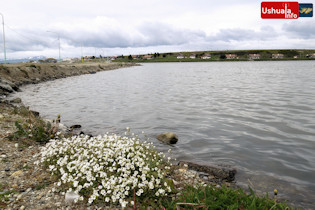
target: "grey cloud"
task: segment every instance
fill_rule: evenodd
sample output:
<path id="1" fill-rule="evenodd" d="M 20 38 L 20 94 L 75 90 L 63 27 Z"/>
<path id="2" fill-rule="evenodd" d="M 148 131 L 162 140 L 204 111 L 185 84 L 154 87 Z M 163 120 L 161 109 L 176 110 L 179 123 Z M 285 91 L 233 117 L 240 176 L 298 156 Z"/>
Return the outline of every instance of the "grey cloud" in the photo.
<path id="1" fill-rule="evenodd" d="M 27 51 L 35 51 L 42 50 L 53 47 L 55 46 L 54 39 L 50 39 L 47 33 L 36 29 L 31 30 L 29 29 L 14 29 L 14 30 L 7 27 L 6 30 L 6 44 L 7 50 L 10 52 Z"/>
<path id="2" fill-rule="evenodd" d="M 279 35 L 275 32 L 275 30 L 270 26 L 266 26 L 268 27 L 263 27 L 258 31 L 247 29 L 233 28 L 235 29 L 221 29 L 217 34 L 208 37 L 208 40 L 216 40 L 216 41 L 220 40 L 225 42 L 238 41 L 246 41 L 258 40 L 256 41 L 263 40 L 267 40 L 273 38 L 274 38 Z"/>
<path id="3" fill-rule="evenodd" d="M 145 45 L 154 45 L 152 46 L 161 45 L 179 45 L 191 42 L 197 41 L 206 37 L 206 34 L 202 31 L 197 31 L 186 29 L 179 29 L 169 25 L 155 22 L 156 23 L 146 23 L 140 26 L 139 28 L 139 32 L 144 36 L 144 40 L 143 40 Z"/>
<path id="4" fill-rule="evenodd" d="M 287 33 L 292 37 L 296 38 L 309 39 L 314 39 L 315 37 L 315 26 L 314 22 L 291 22 L 290 24 L 288 23 L 283 25 L 282 29 L 283 29 L 285 33 Z"/>
<path id="5" fill-rule="evenodd" d="M 90 31 L 86 29 L 82 29 L 75 31 L 66 31 L 62 32 L 63 38 L 66 41 L 71 45 L 78 46 L 82 43 L 84 46 L 106 48 L 113 48 L 118 47 L 122 48 L 129 47 L 144 47 L 148 46 L 171 45 L 178 45 L 195 41 L 206 38 L 206 34 L 202 31 L 197 31 L 181 29 L 178 29 L 166 24 L 154 22 L 154 23 L 146 22 L 148 23 L 143 24 L 132 29 L 134 32 L 129 32 L 123 28 L 105 28 L 101 30 L 97 31 Z"/>

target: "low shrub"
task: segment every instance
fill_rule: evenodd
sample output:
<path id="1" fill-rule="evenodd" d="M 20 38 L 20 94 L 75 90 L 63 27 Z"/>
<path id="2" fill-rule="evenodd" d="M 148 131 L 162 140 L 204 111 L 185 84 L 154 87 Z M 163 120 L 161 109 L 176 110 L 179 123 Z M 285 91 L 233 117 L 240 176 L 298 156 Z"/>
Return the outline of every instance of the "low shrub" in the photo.
<path id="1" fill-rule="evenodd" d="M 169 161 L 164 161 L 165 155 L 154 150 L 152 143 L 140 142 L 138 138 L 124 137 L 109 134 L 97 137 L 79 136 L 74 136 L 70 138 L 65 138 L 57 140 L 51 140 L 41 151 L 41 159 L 39 163 L 43 164 L 52 174 L 58 178 L 54 186 L 64 188 L 66 192 L 75 192 L 78 196 L 76 200 L 86 200 L 89 204 L 97 202 L 104 202 L 119 205 L 123 207 L 130 206 L 136 206 L 137 202 L 141 201 L 142 206 L 145 200 L 149 200 L 151 207 L 154 200 L 165 196 L 173 190 L 171 188 L 172 182 L 165 177 L 170 169 L 170 165 Z"/>

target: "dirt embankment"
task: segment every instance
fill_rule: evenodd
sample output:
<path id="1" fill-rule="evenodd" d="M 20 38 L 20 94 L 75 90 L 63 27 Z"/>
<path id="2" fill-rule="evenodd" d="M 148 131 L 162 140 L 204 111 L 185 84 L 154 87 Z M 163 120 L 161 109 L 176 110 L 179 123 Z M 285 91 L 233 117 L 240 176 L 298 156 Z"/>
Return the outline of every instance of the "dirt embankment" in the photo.
<path id="1" fill-rule="evenodd" d="M 10 64 L 0 65 L 0 96 L 9 94 L 15 91 L 17 91 L 19 86 L 26 84 L 33 84 L 45 81 L 57 79 L 72 76 L 84 74 L 91 74 L 96 72 L 116 69 L 126 67 L 137 65 L 132 63 L 86 63 L 64 64 L 41 64 L 21 63 L 16 64 Z"/>

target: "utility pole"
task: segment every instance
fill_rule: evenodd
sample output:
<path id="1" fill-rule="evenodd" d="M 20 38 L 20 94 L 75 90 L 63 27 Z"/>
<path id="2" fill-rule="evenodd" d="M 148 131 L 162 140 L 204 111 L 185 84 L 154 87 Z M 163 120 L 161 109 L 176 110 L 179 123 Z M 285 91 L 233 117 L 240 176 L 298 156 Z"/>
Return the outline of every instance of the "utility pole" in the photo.
<path id="1" fill-rule="evenodd" d="M 48 32 L 57 34 L 59 43 L 59 62 L 61 62 L 61 58 L 60 49 L 61 48 L 60 41 L 60 37 L 59 33 L 51 31 L 46 31 Z"/>
<path id="2" fill-rule="evenodd" d="M 81 42 L 81 61 L 83 64 L 83 44 Z"/>
<path id="3" fill-rule="evenodd" d="M 5 37 L 4 22 L 4 17 L 2 13 L 0 13 L 0 14 L 2 17 L 3 32 L 3 40 L 4 54 L 4 63 L 6 63 L 6 52 Z"/>

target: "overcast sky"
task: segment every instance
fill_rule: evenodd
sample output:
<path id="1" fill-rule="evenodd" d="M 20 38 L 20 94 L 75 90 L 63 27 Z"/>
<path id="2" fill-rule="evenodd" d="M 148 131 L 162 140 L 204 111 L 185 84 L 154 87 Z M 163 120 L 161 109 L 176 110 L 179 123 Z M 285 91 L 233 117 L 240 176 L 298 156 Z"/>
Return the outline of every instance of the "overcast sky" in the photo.
<path id="1" fill-rule="evenodd" d="M 227 0 L 223 1 L 207 0 L 84 0 L 1 0 L 0 13 L 4 14 L 7 55 L 9 59 L 43 55 L 47 57 L 58 57 L 58 34 L 60 35 L 61 45 L 61 57 L 78 57 L 82 55 L 120 55 L 139 54 L 159 52 L 171 52 L 201 50 L 261 49 L 315 49 L 315 18 L 301 18 L 294 20 L 261 19 L 260 10 L 261 1 L 251 0 Z M 1 35 L 1 50 L 0 59 L 3 59 L 3 44 Z M 315 3 L 314 0 L 306 0 L 298 3 Z"/>

